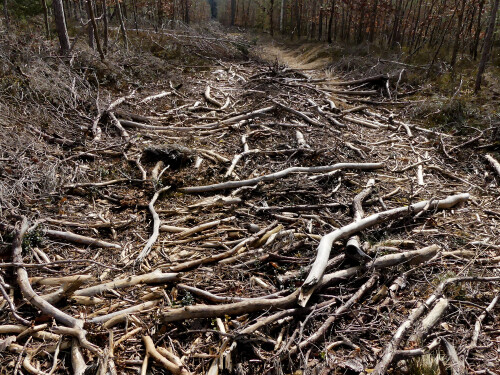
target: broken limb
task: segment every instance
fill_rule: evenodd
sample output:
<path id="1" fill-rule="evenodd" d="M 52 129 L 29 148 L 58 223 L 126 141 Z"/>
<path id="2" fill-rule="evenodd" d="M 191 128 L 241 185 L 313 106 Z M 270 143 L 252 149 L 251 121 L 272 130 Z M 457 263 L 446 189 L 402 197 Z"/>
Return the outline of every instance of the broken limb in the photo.
<path id="1" fill-rule="evenodd" d="M 499 300 L 500 296 L 500 295 L 496 295 L 488 306 L 482 314 L 480 315 L 476 321 L 473 334 L 471 341 L 471 342 L 467 348 L 468 351 L 475 349 L 477 347 L 477 343 L 479 338 L 479 336 L 481 329 L 482 323 L 486 317 L 488 315 L 492 312 Z"/>
<path id="2" fill-rule="evenodd" d="M 223 107 L 223 104 L 211 96 L 211 90 L 210 86 L 207 86 L 205 91 L 204 94 L 205 99 L 211 104 L 212 104 L 219 108 Z"/>
<path id="3" fill-rule="evenodd" d="M 110 243 L 105 241 L 99 240 L 89 237 L 80 235 L 70 232 L 66 232 L 47 229 L 43 229 L 43 233 L 49 237 L 54 238 L 60 239 L 68 241 L 87 245 L 91 246 L 109 248 L 121 249 L 121 245 Z"/>
<path id="4" fill-rule="evenodd" d="M 151 236 L 141 252 L 135 260 L 135 264 L 137 265 L 143 262 L 143 261 L 149 254 L 159 235 L 161 223 L 159 216 L 155 210 L 154 205 L 160 194 L 170 189 L 170 186 L 166 186 L 156 192 L 153 197 L 148 206 L 151 214 L 152 214 L 154 222 L 153 225 L 153 232 Z"/>
<path id="5" fill-rule="evenodd" d="M 404 215 L 417 213 L 426 208 L 430 201 L 424 201 L 415 204 L 385 211 L 371 215 L 357 222 L 352 223 L 323 236 L 317 249 L 317 255 L 310 272 L 302 286 L 299 301 L 300 306 L 305 306 L 323 276 L 330 254 L 331 249 L 334 242 L 352 235 L 360 231 L 373 226 Z M 459 195 L 450 196 L 445 199 L 432 201 L 429 207 L 433 209 L 442 208 L 449 208 L 454 206 L 459 203 L 469 200 L 469 194 L 461 194 Z"/>
<path id="6" fill-rule="evenodd" d="M 317 341 L 326 334 L 328 330 L 338 317 L 342 314 L 346 312 L 356 303 L 360 300 L 365 293 L 373 287 L 379 278 L 379 276 L 375 274 L 365 283 L 357 290 L 351 298 L 338 308 L 335 311 L 321 326 L 315 333 L 305 340 L 299 343 L 299 345 L 295 346 L 290 349 L 290 353 L 295 353 L 299 350 L 302 350 L 309 346 Z"/>
<path id="7" fill-rule="evenodd" d="M 53 306 L 35 293 L 30 284 L 27 272 L 23 267 L 19 267 L 16 269 L 17 277 L 17 281 L 23 295 L 28 301 L 32 305 L 42 311 L 43 313 L 53 317 L 62 324 L 69 327 L 83 327 L 83 322 L 67 314 Z M 28 229 L 28 221 L 24 218 L 20 229 L 16 229 L 16 233 L 12 245 L 13 248 L 12 253 L 12 258 L 14 263 L 23 263 L 22 252 L 22 241 Z"/>
<path id="8" fill-rule="evenodd" d="M 143 341 L 146 348 L 146 353 L 157 362 L 162 365 L 165 369 L 169 371 L 175 375 L 189 375 L 190 373 L 186 368 L 175 363 L 164 357 L 156 348 L 151 337 L 147 336 L 143 336 Z"/>
<path id="9" fill-rule="evenodd" d="M 316 126 L 323 127 L 324 125 L 316 120 L 311 118 L 305 114 L 299 111 L 273 100 L 273 104 L 274 103 L 283 109 L 301 118 L 308 123 L 314 126 Z"/>
<path id="10" fill-rule="evenodd" d="M 226 315 L 235 315 L 267 310 L 275 311 L 281 309 L 287 309 L 292 307 L 296 304 L 300 290 L 298 290 L 288 296 L 270 299 L 264 298 L 258 298 L 222 305 L 206 305 L 202 304 L 187 306 L 180 308 L 167 308 L 162 313 L 162 319 L 164 323 L 189 319 L 222 317 Z M 397 265 L 408 261 L 417 259 L 423 261 L 435 255 L 436 251 L 436 247 L 428 247 L 423 249 L 402 253 L 386 255 L 374 260 L 366 265 L 366 267 L 359 266 L 350 268 L 325 275 L 318 287 L 325 287 L 336 281 L 342 280 L 353 276 L 364 270 L 373 268 L 376 269 Z"/>
<path id="11" fill-rule="evenodd" d="M 86 296 L 88 297 L 97 295 L 106 292 L 106 291 L 124 288 L 141 284 L 157 284 L 169 282 L 177 280 L 179 275 L 178 273 L 162 273 L 160 269 L 153 272 L 146 274 L 129 277 L 115 280 L 76 291 L 73 295 L 80 296 Z"/>
<path id="12" fill-rule="evenodd" d="M 217 220 L 202 224 L 186 230 L 177 234 L 177 238 L 180 239 L 187 237 L 195 233 L 196 233 L 218 226 L 219 224 L 233 221 L 235 218 L 234 216 L 223 219 Z"/>
<path id="13" fill-rule="evenodd" d="M 371 374 L 378 375 L 382 375 L 386 374 L 387 370 L 394 359 L 398 347 L 402 341 L 407 330 L 413 326 L 418 319 L 422 316 L 424 312 L 430 308 L 439 297 L 443 294 L 446 287 L 452 283 L 461 282 L 484 282 L 499 281 L 500 277 L 459 277 L 455 278 L 451 278 L 444 281 L 438 286 L 433 294 L 423 303 L 412 311 L 408 318 L 401 324 L 392 338 L 385 348 L 382 357 Z"/>
<path id="14" fill-rule="evenodd" d="M 500 162 L 498 162 L 494 157 L 490 155 L 486 155 L 485 157 L 486 159 L 491 165 L 495 170 L 498 176 L 500 177 Z"/>
<path id="15" fill-rule="evenodd" d="M 384 163 L 340 163 L 328 166 L 306 167 L 291 167 L 278 172 L 250 179 L 238 181 L 234 181 L 204 186 L 197 186 L 181 188 L 179 190 L 185 193 L 195 193 L 215 191 L 255 185 L 261 182 L 273 181 L 287 176 L 293 173 L 323 173 L 343 169 L 370 170 L 382 168 L 384 167 Z"/>
<path id="16" fill-rule="evenodd" d="M 375 181 L 374 179 L 370 179 L 367 184 L 365 189 L 355 196 L 352 207 L 353 207 L 353 211 L 354 223 L 358 222 L 362 219 L 364 215 L 364 211 L 362 206 L 362 202 L 371 194 Z M 346 247 L 346 255 L 359 261 L 365 261 L 371 259 L 362 249 L 360 244 L 360 240 L 358 236 L 351 236 L 347 242 Z"/>
<path id="17" fill-rule="evenodd" d="M 181 263 L 170 267 L 169 270 L 173 272 L 183 271 L 184 270 L 199 266 L 199 265 L 204 264 L 215 262 L 228 258 L 240 251 L 243 251 L 244 248 L 251 245 L 272 228 L 277 224 L 274 222 L 264 229 L 255 234 L 248 238 L 240 242 L 235 246 L 231 249 L 222 253 L 199 259 L 192 260 Z"/>

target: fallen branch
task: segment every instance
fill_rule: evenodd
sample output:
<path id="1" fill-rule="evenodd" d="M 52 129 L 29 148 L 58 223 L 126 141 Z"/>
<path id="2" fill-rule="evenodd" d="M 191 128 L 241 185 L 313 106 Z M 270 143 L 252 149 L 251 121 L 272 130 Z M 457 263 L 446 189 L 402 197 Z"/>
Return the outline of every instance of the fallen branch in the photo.
<path id="1" fill-rule="evenodd" d="M 170 189 L 170 186 L 166 186 L 156 192 L 153 197 L 148 206 L 149 210 L 153 217 L 154 222 L 153 225 L 153 232 L 151 236 L 141 252 L 135 260 L 135 264 L 137 265 L 143 262 L 143 261 L 149 254 L 159 235 L 161 223 L 159 216 L 155 210 L 154 205 L 160 194 Z"/>
<path id="2" fill-rule="evenodd" d="M 104 241 L 85 236 L 80 235 L 70 232 L 59 231 L 47 229 L 43 229 L 43 233 L 49 237 L 54 238 L 65 240 L 71 242 L 73 242 L 91 246 L 109 248 L 121 249 L 121 245 L 111 243 Z"/>
<path id="3" fill-rule="evenodd" d="M 489 161 L 491 165 L 495 170 L 499 177 L 500 177 L 500 162 L 498 162 L 494 157 L 490 155 L 486 155 L 485 157 L 487 161 Z"/>
<path id="4" fill-rule="evenodd" d="M 210 86 L 207 85 L 206 89 L 204 93 L 204 96 L 207 101 L 208 102 L 218 107 L 219 108 L 223 107 L 223 104 L 211 96 L 211 90 Z"/>
<path id="5" fill-rule="evenodd" d="M 388 368 L 394 359 L 397 349 L 401 342 L 407 330 L 414 325 L 417 320 L 421 317 L 426 310 L 430 308 L 439 297 L 443 294 L 446 287 L 452 283 L 461 282 L 484 282 L 499 281 L 500 277 L 459 277 L 455 278 L 451 278 L 444 281 L 438 286 L 433 294 L 423 303 L 419 307 L 415 308 L 406 320 L 401 324 L 391 340 L 387 345 L 381 359 L 371 374 L 378 375 L 382 375 L 386 374 Z"/>
<path id="6" fill-rule="evenodd" d="M 177 280 L 179 275 L 178 273 L 164 273 L 159 269 L 150 273 L 141 275 L 128 277 L 93 286 L 79 290 L 74 293 L 75 296 L 89 296 L 87 297 L 98 295 L 110 290 L 120 289 L 141 284 L 161 284 Z"/>
<path id="7" fill-rule="evenodd" d="M 466 202 L 469 198 L 469 194 L 453 195 L 443 200 L 425 201 L 408 206 L 393 209 L 371 215 L 357 222 L 352 223 L 323 236 L 317 249 L 317 255 L 309 274 L 302 286 L 299 301 L 300 306 L 305 306 L 323 276 L 333 243 L 341 239 L 346 238 L 360 231 L 406 214 L 414 214 L 420 212 L 429 205 L 429 209 L 445 208 L 449 208 L 461 202 Z"/>
<path id="8" fill-rule="evenodd" d="M 147 355 L 151 356 L 155 361 L 162 365 L 165 369 L 169 371 L 175 375 L 188 375 L 191 373 L 184 367 L 182 367 L 166 358 L 157 350 L 150 336 L 143 336 L 143 341 L 145 345 Z"/>
<path id="9" fill-rule="evenodd" d="M 340 163 L 329 166 L 307 167 L 291 167 L 278 172 L 250 179 L 238 181 L 234 181 L 204 186 L 199 186 L 180 188 L 179 190 L 185 193 L 195 193 L 215 191 L 255 185 L 261 182 L 273 181 L 287 176 L 293 173 L 321 173 L 330 172 L 335 170 L 346 169 L 369 170 L 383 168 L 384 164 L 382 163 Z"/>

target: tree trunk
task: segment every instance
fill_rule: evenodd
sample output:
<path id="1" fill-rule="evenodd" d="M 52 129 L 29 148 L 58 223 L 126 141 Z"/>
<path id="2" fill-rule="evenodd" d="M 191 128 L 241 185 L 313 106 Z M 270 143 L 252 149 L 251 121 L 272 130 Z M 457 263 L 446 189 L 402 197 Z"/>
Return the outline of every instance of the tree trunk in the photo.
<path id="1" fill-rule="evenodd" d="M 137 13 L 137 5 L 136 0 L 133 0 L 133 4 L 132 2 L 133 7 L 134 25 L 137 33 L 138 35 L 138 30 Z"/>
<path id="2" fill-rule="evenodd" d="M 486 65 L 489 59 L 490 55 L 490 51 L 492 46 L 494 30 L 495 30 L 496 18 L 498 11 L 500 0 L 492 0 L 492 8 L 489 23 L 484 42 L 483 50 L 477 73 L 475 85 L 475 91 L 476 95 L 480 90 L 481 86 L 482 77 L 486 68 Z"/>
<path id="3" fill-rule="evenodd" d="M 231 4 L 230 15 L 231 19 L 230 20 L 230 26 L 234 26 L 235 25 L 236 9 L 236 0 L 231 0 Z"/>
<path id="4" fill-rule="evenodd" d="M 87 10 L 90 20 L 91 26 L 93 33 L 92 33 L 96 43 L 98 52 L 102 61 L 106 59 L 105 58 L 99 38 L 97 24 L 95 19 L 93 6 L 92 1 L 93 0 L 88 0 L 86 1 L 87 5 Z"/>
<path id="5" fill-rule="evenodd" d="M 286 0 L 281 0 L 280 15 L 280 33 L 283 34 L 284 32 L 285 25 L 284 24 L 285 18 L 285 14 Z"/>
<path id="6" fill-rule="evenodd" d="M 370 25 L 369 42 L 371 42 L 371 44 L 374 40 L 376 23 L 378 7 L 378 0 L 375 0 L 373 6 L 372 11 L 370 17 Z"/>
<path id="7" fill-rule="evenodd" d="M 328 43 L 330 43 L 331 44 L 333 40 L 332 37 L 333 28 L 332 27 L 335 11 L 335 0 L 332 0 L 331 5 L 330 14 L 328 24 Z"/>
<path id="8" fill-rule="evenodd" d="M 320 41 L 322 40 L 323 32 L 323 22 L 324 24 L 323 18 L 323 14 L 324 10 L 322 6 L 320 6 L 319 13 L 318 30 L 318 41 Z"/>
<path id="9" fill-rule="evenodd" d="M 7 30 L 9 29 L 9 17 L 7 0 L 4 0 L 3 3 L 5 21 Z"/>
<path id="10" fill-rule="evenodd" d="M 115 0 L 116 8 L 120 25 L 120 29 L 122 34 L 126 50 L 128 51 L 128 39 L 124 22 L 120 4 L 119 1 L 120 0 Z"/>
<path id="11" fill-rule="evenodd" d="M 50 38 L 50 28 L 49 21 L 48 10 L 46 0 L 41 0 L 44 14 L 44 20 L 46 36 L 48 38 Z"/>
<path id="12" fill-rule="evenodd" d="M 270 0 L 270 8 L 269 12 L 270 24 L 270 35 L 273 36 L 274 34 L 274 21 L 273 23 L 274 15 L 274 0 Z"/>
<path id="13" fill-rule="evenodd" d="M 68 35 L 64 13 L 64 10 L 62 0 L 53 0 L 53 6 L 55 22 L 60 44 L 62 54 L 66 54 L 69 52 L 70 48 L 69 36 Z"/>
<path id="14" fill-rule="evenodd" d="M 481 0 L 479 7 L 478 18 L 475 36 L 474 37 L 474 41 L 471 53 L 474 60 L 478 59 L 477 58 L 479 41 L 480 37 L 481 27 L 481 21 L 482 11 L 484 6 L 485 0 Z"/>
<path id="15" fill-rule="evenodd" d="M 217 5 L 216 0 L 208 0 L 209 2 L 211 14 L 211 18 L 214 19 L 218 18 L 217 17 Z"/>
<path id="16" fill-rule="evenodd" d="M 191 23 L 190 22 L 190 17 L 189 12 L 190 4 L 189 0 L 186 0 L 185 3 L 185 7 L 184 22 L 187 24 Z"/>
<path id="17" fill-rule="evenodd" d="M 103 33 L 104 53 L 107 54 L 108 50 L 109 42 L 108 33 L 109 29 L 108 20 L 108 15 L 106 2 L 105 0 L 102 2 L 102 6 L 103 16 L 102 14 L 103 19 L 104 29 Z"/>
<path id="18" fill-rule="evenodd" d="M 87 25 L 88 43 L 91 49 L 95 51 L 95 42 L 94 29 L 91 21 L 90 12 L 91 6 L 89 9 L 89 4 L 88 6 L 90 0 L 85 0 L 85 7 L 87 14 Z"/>
<path id="19" fill-rule="evenodd" d="M 455 66 L 457 58 L 460 42 L 460 37 L 462 33 L 463 25 L 462 26 L 466 0 L 462 0 L 461 5 L 460 12 L 458 16 L 457 27 L 452 53 L 452 57 L 450 63 L 450 64 L 452 68 Z"/>

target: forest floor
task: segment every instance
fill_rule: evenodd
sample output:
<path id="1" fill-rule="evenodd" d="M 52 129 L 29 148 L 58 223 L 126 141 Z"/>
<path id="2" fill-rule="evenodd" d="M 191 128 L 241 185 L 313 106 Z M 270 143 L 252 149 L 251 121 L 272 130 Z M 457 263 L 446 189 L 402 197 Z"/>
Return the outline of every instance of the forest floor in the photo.
<path id="1" fill-rule="evenodd" d="M 66 374 L 81 373 L 117 374 L 175 373 L 298 374 L 382 373 L 401 374 L 500 374 L 499 294 L 500 290 L 500 175 L 490 160 L 498 159 L 498 122 L 455 133 L 431 127 L 427 118 L 408 118 L 409 109 L 427 104 L 417 88 L 400 79 L 400 69 L 339 72 L 318 46 L 289 47 L 268 41 L 253 45 L 241 35 L 215 34 L 215 41 L 200 31 L 184 30 L 159 37 L 147 35 L 132 42 L 150 44 L 149 53 L 117 52 L 103 65 L 83 49 L 68 59 L 52 54 L 34 57 L 39 46 L 26 38 L 22 43 L 2 36 L 0 122 L 2 132 L 0 160 L 0 284 L 5 292 L 0 301 L 0 373 Z M 31 227 L 25 235 L 19 231 L 24 216 Z"/>

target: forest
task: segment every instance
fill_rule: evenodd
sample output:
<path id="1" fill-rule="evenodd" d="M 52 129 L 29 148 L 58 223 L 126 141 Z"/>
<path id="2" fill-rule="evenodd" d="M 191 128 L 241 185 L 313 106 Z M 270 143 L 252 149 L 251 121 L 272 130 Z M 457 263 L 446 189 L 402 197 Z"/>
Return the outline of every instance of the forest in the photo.
<path id="1" fill-rule="evenodd" d="M 312 375 L 343 374 L 437 375 L 500 374 L 500 0 L 0 0 L 0 374 L 75 375 L 161 374 Z"/>

